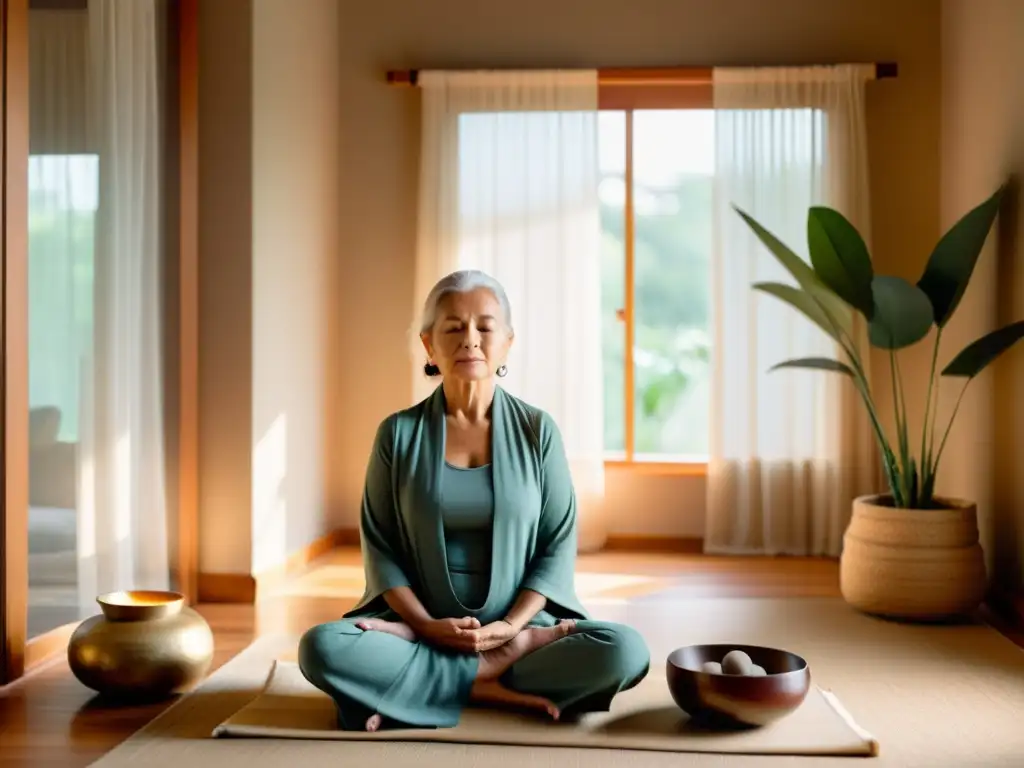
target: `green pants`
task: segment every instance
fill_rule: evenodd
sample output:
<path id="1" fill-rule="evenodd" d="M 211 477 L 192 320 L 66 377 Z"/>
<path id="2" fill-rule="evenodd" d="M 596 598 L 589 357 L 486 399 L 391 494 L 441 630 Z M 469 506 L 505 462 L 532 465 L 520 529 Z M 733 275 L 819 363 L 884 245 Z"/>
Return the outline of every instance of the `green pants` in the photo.
<path id="1" fill-rule="evenodd" d="M 379 631 L 364 631 L 355 626 L 356 619 L 345 619 L 313 627 L 300 639 L 299 666 L 308 681 L 336 701 L 341 729 L 362 730 L 371 714 L 381 714 L 382 728 L 451 727 L 458 723 L 462 709 L 468 702 L 479 664 L 476 655 L 443 651 L 421 642 L 413 642 Z M 566 717 L 593 711 L 607 711 L 615 694 L 637 685 L 649 671 L 650 655 L 644 639 L 628 625 L 587 620 L 577 622 L 576 631 L 518 660 L 500 679 L 508 688 L 550 699 Z"/>

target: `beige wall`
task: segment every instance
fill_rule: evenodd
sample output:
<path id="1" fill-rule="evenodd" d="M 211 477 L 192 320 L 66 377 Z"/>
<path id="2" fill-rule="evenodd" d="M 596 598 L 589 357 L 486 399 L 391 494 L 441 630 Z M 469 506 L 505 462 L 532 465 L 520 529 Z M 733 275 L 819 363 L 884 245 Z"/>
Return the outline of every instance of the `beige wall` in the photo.
<path id="1" fill-rule="evenodd" d="M 207 573 L 258 573 L 277 564 L 330 529 L 325 503 L 328 425 L 332 407 L 327 376 L 337 358 L 329 348 L 340 254 L 338 222 L 339 161 L 339 4 L 331 0 L 219 0 L 200 4 L 200 257 L 201 261 L 200 456 L 200 571 Z"/>
<path id="2" fill-rule="evenodd" d="M 334 0 L 254 0 L 253 9 L 253 207 L 252 434 L 253 572 L 260 573 L 330 530 L 325 511 L 325 419 L 328 349 L 326 344 L 329 312 L 334 310 L 331 276 L 340 256 L 337 221 L 339 182 L 339 4 Z"/>
<path id="3" fill-rule="evenodd" d="M 1006 179 L 1024 172 L 1024 94 L 1017 84 L 1024 62 L 1024 3 L 1014 0 L 944 0 L 942 7 L 942 174 L 941 221 L 944 229 L 995 190 Z M 1024 344 L 1017 345 L 971 384 L 954 427 L 943 463 L 946 491 L 978 500 L 983 540 L 995 580 L 1009 588 L 1019 588 L 1024 580 L 1024 473 L 1020 459 L 1024 452 L 1024 406 L 1018 402 L 1024 390 Z M 1024 270 L 1020 263 L 1022 254 L 1020 194 L 1015 191 L 979 261 L 974 278 L 943 346 L 947 358 L 988 330 L 1024 318 Z"/>
<path id="4" fill-rule="evenodd" d="M 386 69 L 412 67 L 712 65 L 795 64 L 846 61 L 897 61 L 900 78 L 870 85 L 869 107 L 875 256 L 883 270 L 915 277 L 938 231 L 940 4 L 931 0 L 715 0 L 594 0 L 584 3 L 561 0 L 523 0 L 517 3 L 484 3 L 477 0 L 394 0 L 386 4 L 345 3 L 341 21 L 341 162 L 343 181 L 340 214 L 344 242 L 334 304 L 341 328 L 333 362 L 345 369 L 331 395 L 340 405 L 332 419 L 330 504 L 341 524 L 355 526 L 367 455 L 377 422 L 390 411 L 410 404 L 406 333 L 411 320 L 418 148 L 418 110 L 415 90 L 390 88 L 382 81 Z M 608 478 L 612 530 L 625 533 L 698 536 L 703 532 L 704 484 L 700 479 L 637 477 L 617 471 Z"/>
<path id="5" fill-rule="evenodd" d="M 356 525 L 366 455 L 377 422 L 409 399 L 405 334 L 411 317 L 419 109 L 415 91 L 386 87 L 381 78 L 387 68 L 421 67 L 800 63 L 889 60 L 900 63 L 900 79 L 871 85 L 869 97 L 875 259 L 882 270 L 916 280 L 941 230 L 990 192 L 1008 172 L 1021 169 L 1023 100 L 1010 87 L 1021 68 L 1022 3 L 1011 0 L 832 0 L 612 1 L 590 2 L 584 15 L 576 3 L 530 0 L 516 4 L 483 4 L 468 0 L 397 0 L 386 5 L 345 3 L 338 19 L 332 3 L 255 0 L 222 0 L 201 4 L 201 251 L 202 259 L 201 442 L 202 570 L 241 573 L 299 547 L 330 525 Z M 1013 401 L 1024 388 L 1024 357 L 1018 349 L 971 386 L 945 457 L 940 491 L 978 498 L 989 556 L 1003 583 L 1021 583 L 1024 533 L 1024 473 L 1017 467 L 1024 443 L 1024 408 Z M 614 471 L 608 478 L 613 532 L 699 536 L 703 529 L 704 489 L 700 478 L 640 477 Z M 1019 252 L 1019 202 L 1003 220 L 1002 248 L 992 242 L 944 344 L 945 358 L 996 323 L 1024 317 L 1024 273 L 1010 258 Z M 917 352 L 903 362 L 910 400 L 924 374 L 911 370 L 926 360 Z M 253 477 L 253 462 L 272 468 L 265 483 Z M 892 410 L 884 387 L 878 387 L 880 405 Z M 259 544 L 266 531 L 275 532 L 268 550 Z"/>

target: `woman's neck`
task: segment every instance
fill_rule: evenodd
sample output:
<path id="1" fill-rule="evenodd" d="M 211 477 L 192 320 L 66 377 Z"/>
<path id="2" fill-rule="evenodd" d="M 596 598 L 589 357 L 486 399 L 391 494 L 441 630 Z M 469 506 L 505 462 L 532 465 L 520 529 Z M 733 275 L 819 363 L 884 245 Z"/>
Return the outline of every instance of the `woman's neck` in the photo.
<path id="1" fill-rule="evenodd" d="M 490 410 L 494 398 L 495 388 L 494 382 L 490 380 L 471 382 L 456 380 L 447 380 L 442 383 L 445 397 L 447 414 L 461 421 L 472 423 L 486 419 Z"/>

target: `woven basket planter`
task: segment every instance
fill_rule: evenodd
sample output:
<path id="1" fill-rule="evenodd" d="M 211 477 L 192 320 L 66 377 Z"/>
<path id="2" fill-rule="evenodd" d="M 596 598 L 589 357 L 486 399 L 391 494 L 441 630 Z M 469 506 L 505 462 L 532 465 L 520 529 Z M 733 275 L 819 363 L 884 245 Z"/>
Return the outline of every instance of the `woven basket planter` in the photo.
<path id="1" fill-rule="evenodd" d="M 854 500 L 852 518 L 844 537 L 844 546 L 840 561 L 840 584 L 843 597 L 852 606 L 866 613 L 909 621 L 944 621 L 966 617 L 979 605 L 986 592 L 987 580 L 983 552 L 979 542 L 976 508 L 973 503 L 952 499 L 935 499 L 946 508 L 925 510 L 901 509 L 886 505 L 884 496 L 865 496 Z"/>

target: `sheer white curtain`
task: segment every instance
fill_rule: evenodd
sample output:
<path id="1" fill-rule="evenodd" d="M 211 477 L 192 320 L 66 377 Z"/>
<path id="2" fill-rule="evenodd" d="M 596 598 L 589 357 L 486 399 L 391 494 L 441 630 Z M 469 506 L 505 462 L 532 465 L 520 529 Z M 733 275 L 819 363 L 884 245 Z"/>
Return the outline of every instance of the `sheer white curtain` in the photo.
<path id="1" fill-rule="evenodd" d="M 738 206 L 807 260 L 806 227 L 808 207 L 823 204 L 843 212 L 870 243 L 867 150 L 863 88 L 873 73 L 870 67 L 844 66 L 782 69 L 715 69 L 714 76 L 716 167 L 714 207 L 712 402 L 705 551 L 709 552 L 808 555 L 839 555 L 853 497 L 877 489 L 878 465 L 870 429 L 853 386 L 846 377 L 817 371 L 783 370 L 767 373 L 773 364 L 796 357 L 819 356 L 844 359 L 832 340 L 790 306 L 751 288 L 755 282 L 793 282 L 732 207 Z M 858 330 L 862 349 L 867 349 L 863 326 Z"/>
<path id="2" fill-rule="evenodd" d="M 77 441 L 81 362 L 91 346 L 91 306 L 92 218 L 97 207 L 98 163 L 88 144 L 85 121 L 88 16 L 85 12 L 44 11 L 30 13 L 30 149 L 28 187 L 30 199 L 29 242 L 29 408 L 52 411 L 59 418 L 56 439 L 68 444 Z M 61 480 L 48 473 L 35 484 L 56 506 L 66 502 L 68 494 L 54 493 Z"/>
<path id="3" fill-rule="evenodd" d="M 130 588 L 167 588 L 169 580 L 164 455 L 160 272 L 161 262 L 161 97 L 159 83 L 159 21 L 157 0 L 89 0 L 89 123 L 99 159 L 99 204 L 95 221 L 93 356 L 85 375 L 89 421 L 83 424 L 79 465 L 79 592 L 85 605 L 99 592 Z"/>
<path id="4" fill-rule="evenodd" d="M 98 162 L 89 145 L 85 120 L 88 19 L 85 11 L 32 10 L 29 15 L 29 72 L 30 122 L 28 173 L 28 391 L 30 415 L 28 531 L 29 637 L 80 618 L 77 566 L 76 458 L 80 433 L 82 388 L 81 369 L 92 347 L 92 258 L 93 218 L 97 206 Z"/>
<path id="5" fill-rule="evenodd" d="M 563 434 L 580 507 L 581 549 L 601 547 L 606 536 L 602 507 L 604 484 L 597 125 L 598 92 L 596 71 L 423 72 L 420 77 L 423 116 L 415 318 L 430 287 L 442 276 L 463 267 L 486 270 L 506 287 L 512 307 L 516 338 L 502 385 L 510 392 L 551 413 Z M 422 375 L 423 352 L 414 338 L 414 400 L 419 400 L 437 385 Z"/>

